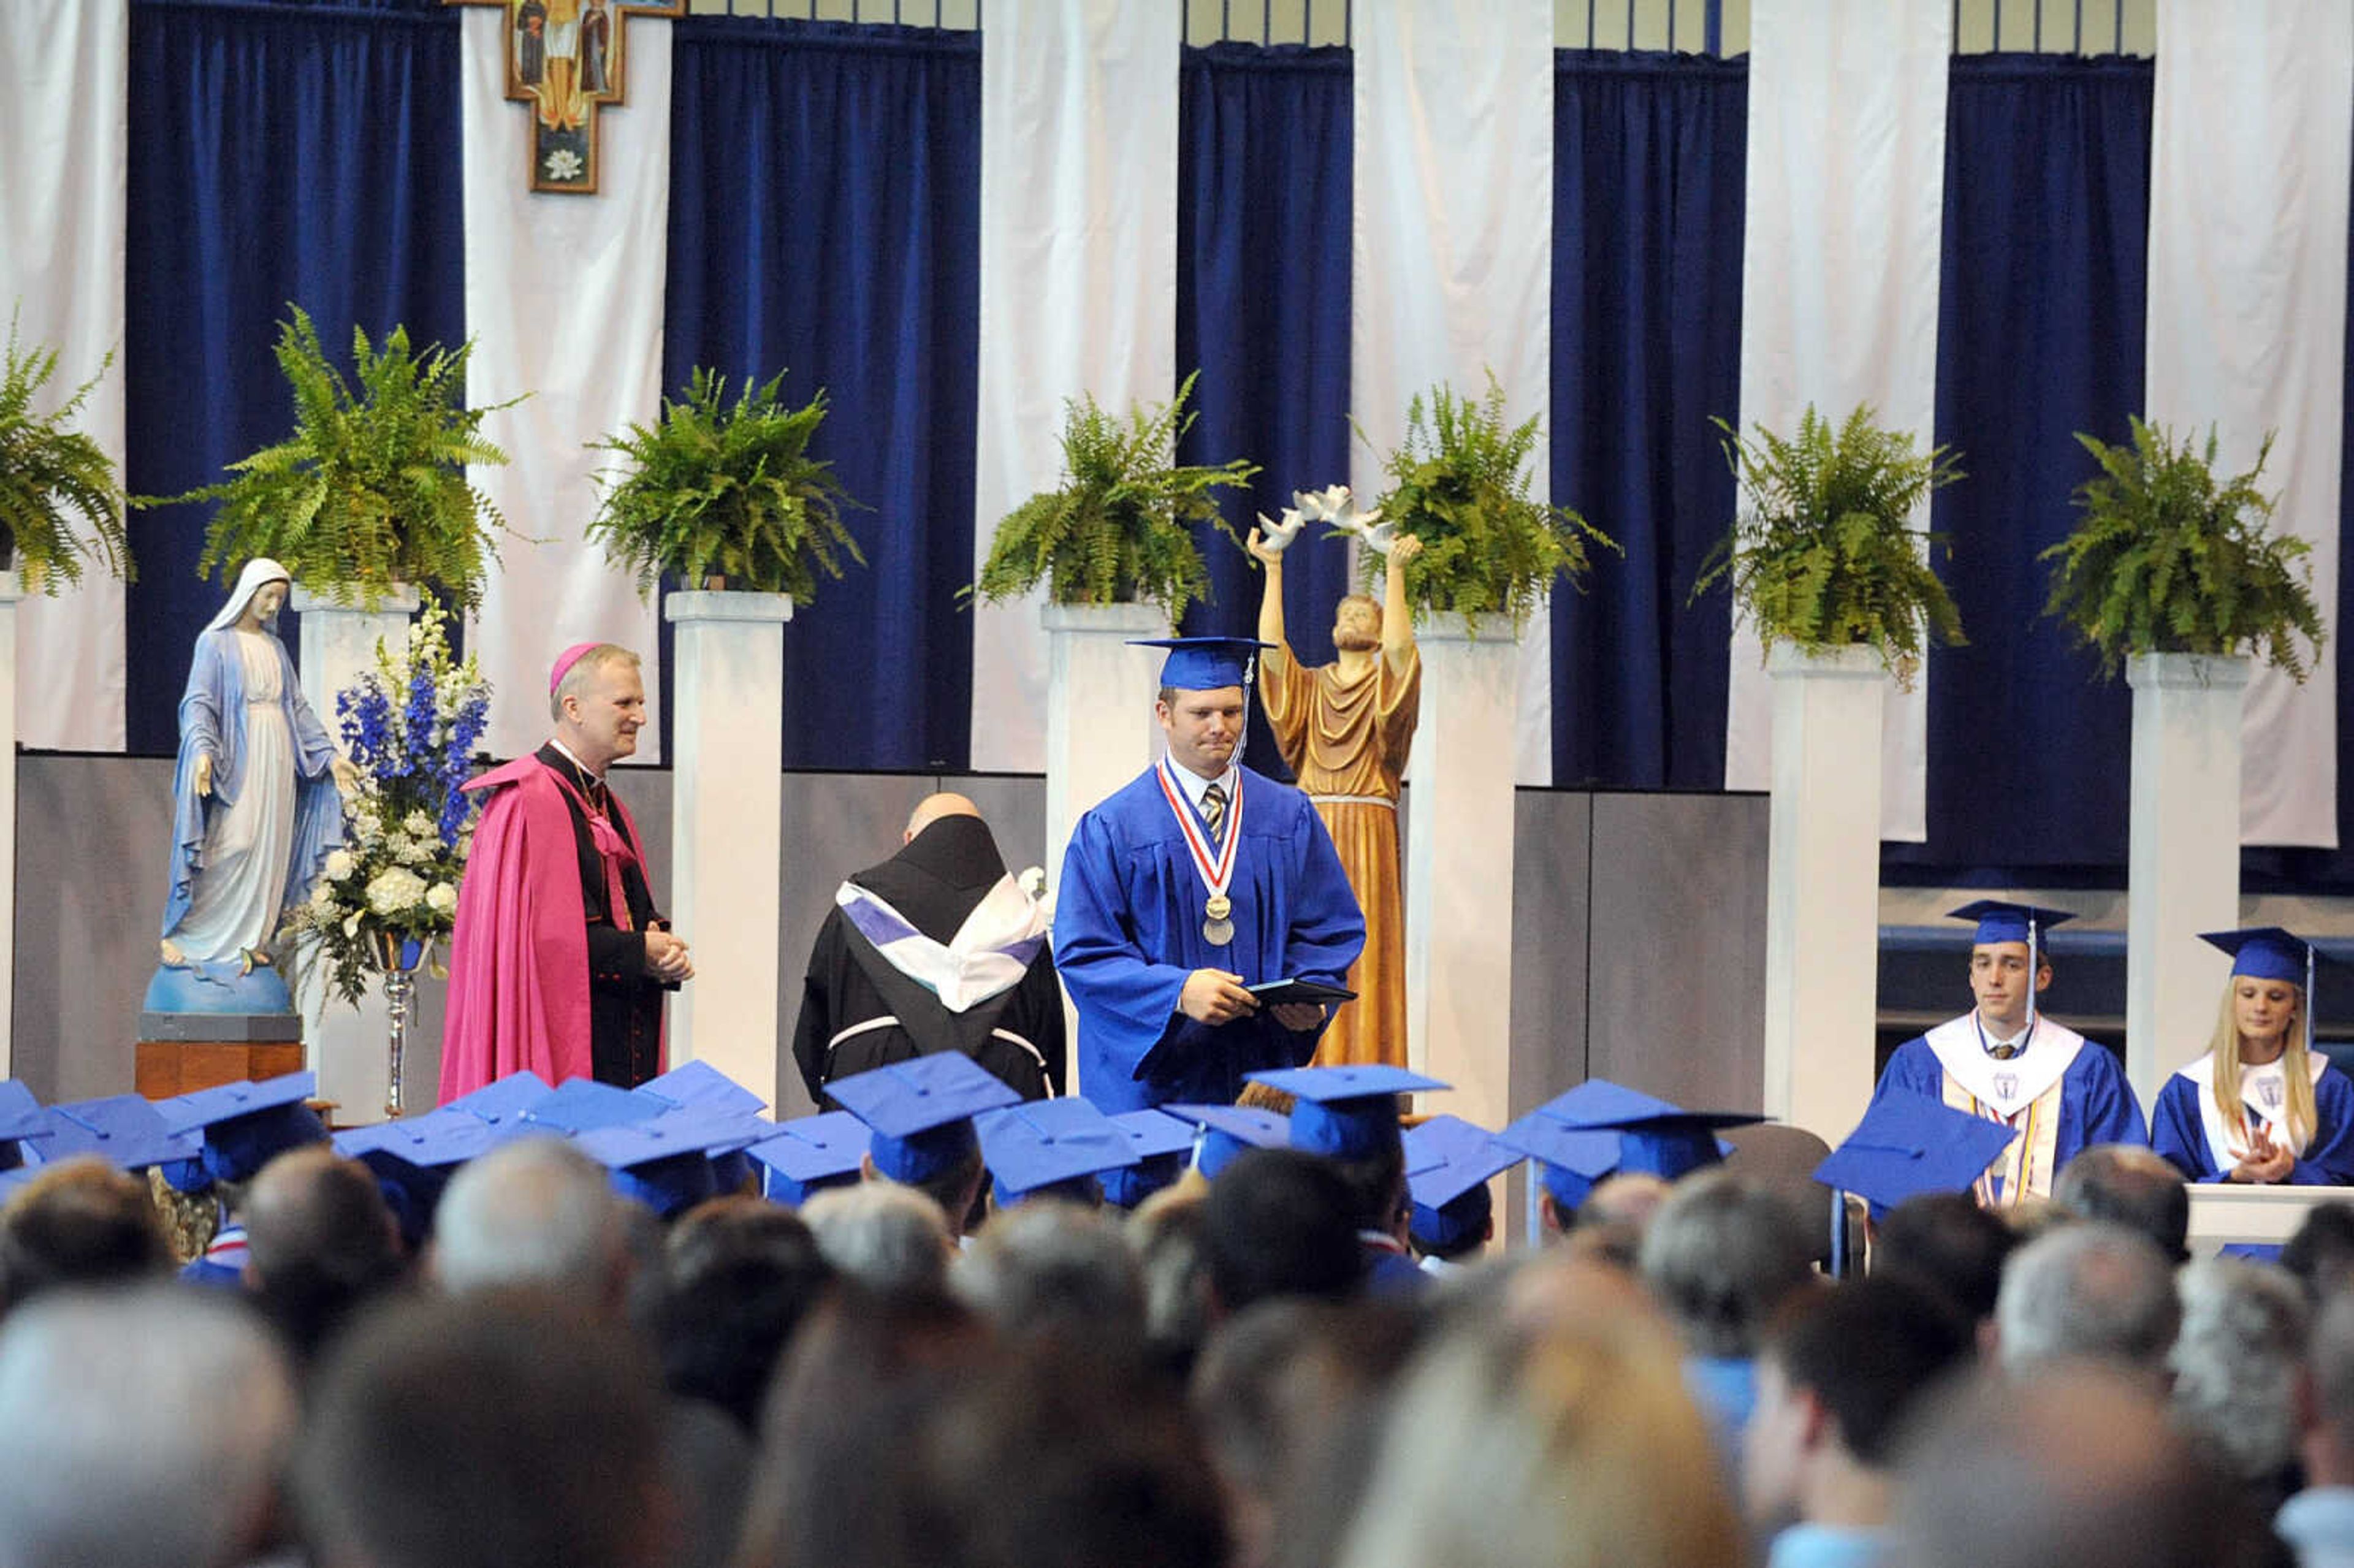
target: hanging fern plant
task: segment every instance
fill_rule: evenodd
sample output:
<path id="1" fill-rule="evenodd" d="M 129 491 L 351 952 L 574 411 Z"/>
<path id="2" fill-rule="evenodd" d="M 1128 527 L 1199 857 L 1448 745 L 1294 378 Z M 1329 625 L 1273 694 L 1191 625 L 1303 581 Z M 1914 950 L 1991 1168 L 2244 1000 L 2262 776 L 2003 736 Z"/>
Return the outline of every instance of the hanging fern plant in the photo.
<path id="1" fill-rule="evenodd" d="M 1459 397 L 1445 383 L 1410 400 L 1405 440 L 1384 461 L 1390 485 L 1374 503 L 1382 521 L 1374 527 L 1420 538 L 1423 551 L 1406 568 L 1405 589 L 1416 613 L 1503 614 L 1520 630 L 1557 576 L 1581 588 L 1592 567 L 1590 546 L 1618 551 L 1617 544 L 1578 514 L 1533 496 L 1531 461 L 1541 428 L 1536 417 L 1508 426 L 1503 391 L 1491 372 L 1482 398 Z M 1377 592 L 1385 567 L 1384 556 L 1368 549 L 1358 564 L 1368 592 Z"/>
<path id="2" fill-rule="evenodd" d="M 2322 615 L 2312 593 L 2306 540 L 2266 531 L 2274 503 L 2257 486 L 2274 439 L 2266 434 L 2253 468 L 2223 480 L 2217 477 L 2218 440 L 2211 427 L 2202 450 L 2137 418 L 2131 419 L 2131 444 L 2110 445 L 2082 432 L 2076 438 L 2097 461 L 2101 471 L 2078 488 L 2073 500 L 2083 514 L 2070 536 L 2039 554 L 2053 565 L 2047 614 L 2063 620 L 2079 641 L 2097 652 L 2105 675 L 2114 676 L 2127 657 L 2149 653 L 2253 654 L 2302 683 L 2311 672 L 2297 639 L 2317 654 L 2326 638 Z"/>
<path id="3" fill-rule="evenodd" d="M 86 555 L 112 575 L 128 579 L 134 575 L 124 526 L 124 497 L 114 466 L 100 444 L 73 425 L 99 378 L 94 375 L 47 414 L 35 414 L 34 400 L 57 372 L 58 354 L 53 348 L 21 346 L 14 316 L 4 355 L 0 355 L 0 569 L 14 566 L 25 583 L 54 596 L 61 585 L 80 582 Z M 111 353 L 100 366 L 100 376 L 112 361 Z"/>
<path id="4" fill-rule="evenodd" d="M 811 458 L 807 450 L 829 409 L 822 389 L 807 405 L 788 408 L 779 397 L 782 372 L 726 405 L 725 378 L 708 368 L 696 368 L 684 400 L 665 399 L 658 421 L 590 444 L 623 459 L 620 477 L 599 476 L 605 500 L 586 532 L 603 541 L 610 560 L 635 570 L 640 593 L 649 594 L 663 573 L 693 588 L 716 577 L 724 588 L 790 595 L 798 606 L 814 599 L 819 573 L 840 579 L 844 556 L 863 566 L 865 558 L 841 518 L 843 508 L 857 506 L 826 461 Z"/>
<path id="5" fill-rule="evenodd" d="M 378 346 L 355 326 L 352 382 L 328 358 L 308 313 L 290 305 L 292 319 L 283 323 L 274 355 L 293 395 L 294 427 L 285 439 L 229 465 L 232 479 L 178 496 L 138 499 L 142 506 L 199 501 L 218 502 L 198 569 L 208 576 L 255 556 L 273 557 L 312 590 L 372 609 L 398 583 L 428 588 L 470 607 L 477 606 L 504 518 L 490 499 L 468 482 L 467 464 L 504 464 L 506 454 L 479 433 L 484 416 L 521 399 L 479 408 L 464 406 L 465 371 L 472 344 L 412 353 L 406 328 L 396 326 Z"/>
<path id="6" fill-rule="evenodd" d="M 1715 420 L 1742 494 L 1743 507 L 1732 530 L 1709 556 L 1693 588 L 1692 598 L 1729 582 L 1738 611 L 1750 619 L 1765 643 L 1786 642 L 1816 653 L 1855 645 L 1874 648 L 1900 686 L 1909 691 L 1917 676 L 1929 636 L 1951 646 L 1964 642 L 1957 609 L 1928 558 L 1949 550 L 1943 536 L 1913 527 L 1912 520 L 1935 491 L 1963 477 L 1948 447 L 1916 453 L 1912 435 L 1879 427 L 1870 405 L 1859 405 L 1836 430 L 1809 404 L 1793 439 L 1757 426 L 1748 438 L 1722 419 Z"/>
<path id="7" fill-rule="evenodd" d="M 1065 605 L 1157 602 L 1176 624 L 1190 603 L 1209 598 L 1210 575 L 1193 530 L 1208 524 L 1239 546 L 1239 539 L 1218 510 L 1215 491 L 1246 486 L 1258 468 L 1242 459 L 1217 465 L 1180 465 L 1175 461 L 1175 447 L 1195 417 L 1183 409 L 1199 372 L 1188 376 L 1170 403 L 1150 409 L 1132 408 L 1124 419 L 1104 411 L 1089 395 L 1066 402 L 1062 436 L 1064 485 L 1032 496 L 998 523 L 979 580 L 965 591 L 992 603 L 1021 597 L 1044 581 L 1051 602 Z"/>

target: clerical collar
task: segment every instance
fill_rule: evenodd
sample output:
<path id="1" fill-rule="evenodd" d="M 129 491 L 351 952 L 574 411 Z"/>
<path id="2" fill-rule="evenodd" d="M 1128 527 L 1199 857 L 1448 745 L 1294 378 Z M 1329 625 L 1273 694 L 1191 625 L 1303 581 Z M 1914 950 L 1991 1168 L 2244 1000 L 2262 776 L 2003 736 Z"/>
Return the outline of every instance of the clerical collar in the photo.
<path id="1" fill-rule="evenodd" d="M 1229 801 L 1234 798 L 1235 776 L 1239 768 L 1234 764 L 1215 779 L 1204 779 L 1172 758 L 1167 771 L 1176 779 L 1193 806 L 1199 811 L 1204 795 L 1213 782 L 1221 784 Z"/>
<path id="2" fill-rule="evenodd" d="M 581 783 L 602 785 L 605 781 L 603 774 L 592 769 L 573 752 L 559 739 L 552 737 L 548 744 L 560 753 L 574 768 Z"/>

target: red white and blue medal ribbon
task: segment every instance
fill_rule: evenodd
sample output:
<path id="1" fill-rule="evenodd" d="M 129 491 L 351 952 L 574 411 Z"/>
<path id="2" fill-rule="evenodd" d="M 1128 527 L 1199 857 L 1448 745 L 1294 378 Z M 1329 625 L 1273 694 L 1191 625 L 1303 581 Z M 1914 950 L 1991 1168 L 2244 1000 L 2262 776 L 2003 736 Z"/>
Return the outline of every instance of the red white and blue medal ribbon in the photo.
<path id="1" fill-rule="evenodd" d="M 1178 785 L 1169 760 L 1164 757 L 1157 770 L 1164 798 L 1178 823 L 1201 881 L 1207 891 L 1203 935 L 1211 945 L 1223 947 L 1233 941 L 1232 907 L 1227 890 L 1233 878 L 1240 833 L 1244 799 L 1239 775 L 1235 776 L 1231 801 L 1225 821 L 1223 841 L 1214 855 L 1204 830 Z"/>

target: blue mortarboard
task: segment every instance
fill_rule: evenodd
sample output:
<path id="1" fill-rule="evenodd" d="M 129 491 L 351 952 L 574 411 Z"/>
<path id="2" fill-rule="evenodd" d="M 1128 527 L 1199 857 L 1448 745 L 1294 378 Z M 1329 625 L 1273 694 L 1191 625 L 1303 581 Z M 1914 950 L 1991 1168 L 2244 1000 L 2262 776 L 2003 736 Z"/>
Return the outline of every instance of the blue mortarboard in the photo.
<path id="1" fill-rule="evenodd" d="M 292 1149 L 327 1140 L 326 1128 L 305 1103 L 315 1091 L 315 1075 L 304 1070 L 260 1082 L 234 1083 L 195 1092 L 159 1103 L 157 1109 L 173 1131 L 202 1131 L 201 1160 L 205 1176 L 214 1182 L 239 1182 L 252 1179 L 275 1156 Z"/>
<path id="2" fill-rule="evenodd" d="M 14 1169 L 22 1163 L 21 1140 L 49 1136 L 49 1120 L 28 1086 L 16 1080 L 0 1080 L 0 1171 Z"/>
<path id="3" fill-rule="evenodd" d="M 1616 1170 L 1620 1160 L 1620 1139 L 1617 1132 L 1584 1129 L 1558 1120 L 1541 1108 L 1514 1121 L 1496 1135 L 1498 1141 L 1538 1161 L 1540 1179 L 1557 1206 L 1565 1213 L 1575 1211 L 1597 1181 Z"/>
<path id="4" fill-rule="evenodd" d="M 1001 1205 L 1009 1205 L 1066 1183 L 1077 1183 L 1102 1172 L 1134 1166 L 1139 1160 L 1128 1134 L 1089 1101 L 1074 1097 L 1018 1104 L 974 1117 L 973 1125 Z"/>
<path id="5" fill-rule="evenodd" d="M 659 1097 L 669 1107 L 710 1106 L 719 1108 L 757 1114 L 766 1108 L 768 1102 L 752 1090 L 736 1082 L 703 1060 L 691 1060 L 638 1086 L 635 1093 Z"/>
<path id="6" fill-rule="evenodd" d="M 1131 1209 L 1153 1193 L 1173 1183 L 1182 1174 L 1196 1137 L 1194 1126 L 1157 1109 L 1147 1108 L 1114 1115 L 1110 1119 L 1128 1138 L 1140 1163 L 1104 1173 L 1103 1181 L 1106 1201 L 1118 1208 Z"/>
<path id="7" fill-rule="evenodd" d="M 1288 1148 L 1290 1125 L 1285 1117 L 1264 1108 L 1229 1105 L 1177 1103 L 1161 1107 L 1165 1113 L 1194 1125 L 1199 1130 L 1193 1160 L 1193 1168 L 1206 1179 L 1213 1179 L 1248 1148 Z"/>
<path id="8" fill-rule="evenodd" d="M 1539 1114 L 1581 1131 L 1614 1131 L 1619 1134 L 1618 1160 L 1611 1169 L 1623 1173 L 1651 1173 L 1670 1181 L 1723 1159 L 1723 1146 L 1714 1135 L 1718 1128 L 1758 1123 L 1764 1117 L 1754 1113 L 1694 1112 L 1608 1081 L 1596 1079 L 1577 1086 L 1539 1108 Z"/>
<path id="9" fill-rule="evenodd" d="M 1345 1159 L 1366 1158 L 1394 1143 L 1398 1136 L 1397 1096 L 1404 1093 L 1449 1088 L 1447 1084 L 1399 1067 L 1378 1065 L 1294 1068 L 1255 1072 L 1245 1076 L 1296 1097 L 1288 1128 L 1291 1147 L 1314 1153 Z"/>
<path id="10" fill-rule="evenodd" d="M 851 1184 L 859 1180 L 872 1138 L 868 1128 L 847 1111 L 821 1113 L 778 1124 L 772 1135 L 744 1151 L 763 1170 L 763 1194 L 775 1202 L 799 1207 L 811 1193 L 832 1186 Z"/>
<path id="11" fill-rule="evenodd" d="M 2020 1134 L 2004 1124 L 1957 1110 L 1925 1094 L 1896 1093 L 1878 1097 L 1849 1137 L 1812 1173 L 1817 1182 L 1863 1195 L 1877 1214 L 1921 1192 L 1965 1192 Z"/>
<path id="12" fill-rule="evenodd" d="M 1258 651 L 1276 646 L 1252 638 L 1214 636 L 1131 640 L 1131 645 L 1168 650 L 1160 678 L 1160 685 L 1183 691 L 1209 691 L 1233 686 L 1248 687 L 1252 682 Z"/>
<path id="13" fill-rule="evenodd" d="M 522 1119 L 577 1135 L 609 1128 L 647 1121 L 663 1113 L 662 1103 L 613 1086 L 585 1078 L 573 1078 L 537 1100 L 522 1112 Z"/>
<path id="14" fill-rule="evenodd" d="M 720 1192 L 713 1168 L 714 1157 L 742 1150 L 758 1133 L 738 1112 L 690 1107 L 646 1121 L 606 1126 L 583 1133 L 574 1140 L 577 1148 L 611 1171 L 616 1190 L 668 1218 Z"/>
<path id="15" fill-rule="evenodd" d="M 1490 1180 L 1525 1158 L 1522 1153 L 1478 1126 L 1450 1115 L 1439 1115 L 1402 1133 L 1407 1186 L 1414 1204 L 1410 1233 L 1434 1249 L 1452 1246 L 1483 1225 L 1491 1213 Z"/>
<path id="16" fill-rule="evenodd" d="M 535 1128 L 514 1120 L 487 1121 L 452 1104 L 421 1116 L 371 1124 L 337 1132 L 331 1140 L 338 1154 L 358 1160 L 370 1169 L 410 1248 L 418 1247 L 428 1234 L 442 1192 L 459 1166 L 519 1136 L 557 1136 L 554 1128 Z"/>
<path id="17" fill-rule="evenodd" d="M 827 1084 L 827 1093 L 875 1133 L 870 1150 L 877 1171 L 893 1181 L 920 1182 L 963 1160 L 975 1145 L 970 1119 L 981 1112 L 1018 1103 L 1022 1096 L 961 1054 L 947 1051 L 897 1062 Z"/>
<path id="18" fill-rule="evenodd" d="M 2280 980 L 2301 986 L 2306 999 L 2299 1009 L 2304 1044 L 2308 1051 L 2312 1049 L 2315 1001 L 2313 994 L 2317 950 L 2312 944 L 2280 927 L 2266 927 L 2201 934 L 2201 939 L 2232 956 L 2232 976 Z"/>
<path id="19" fill-rule="evenodd" d="M 2073 912 L 1998 900 L 1978 900 L 1950 911 L 1948 917 L 1977 922 L 1974 944 L 2024 942 L 2040 948 L 2042 937 L 2056 926 L 2076 918 Z"/>
<path id="20" fill-rule="evenodd" d="M 173 1132 L 154 1103 L 133 1093 L 49 1107 L 47 1116 L 50 1135 L 37 1146 L 43 1163 L 58 1161 L 80 1154 L 94 1154 L 126 1171 L 197 1160 L 202 1149 L 201 1136 L 194 1132 Z"/>
<path id="21" fill-rule="evenodd" d="M 451 1101 L 442 1109 L 459 1109 L 487 1122 L 510 1122 L 552 1093 L 552 1087 L 536 1074 L 525 1068 L 501 1078 L 482 1087 Z"/>

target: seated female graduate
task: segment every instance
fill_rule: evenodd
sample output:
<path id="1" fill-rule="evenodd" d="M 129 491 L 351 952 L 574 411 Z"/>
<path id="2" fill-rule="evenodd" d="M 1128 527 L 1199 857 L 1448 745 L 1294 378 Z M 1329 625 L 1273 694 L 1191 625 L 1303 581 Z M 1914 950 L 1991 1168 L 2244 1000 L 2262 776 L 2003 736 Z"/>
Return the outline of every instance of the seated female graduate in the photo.
<path id="1" fill-rule="evenodd" d="M 2323 1185 L 2354 1183 L 2354 1085 L 2312 1048 L 2311 999 L 2314 956 L 2311 944 L 2277 927 L 2205 934 L 2202 938 L 2234 957 L 2210 1051 L 2168 1079 L 2158 1097 L 2152 1146 L 2192 1181 Z"/>

